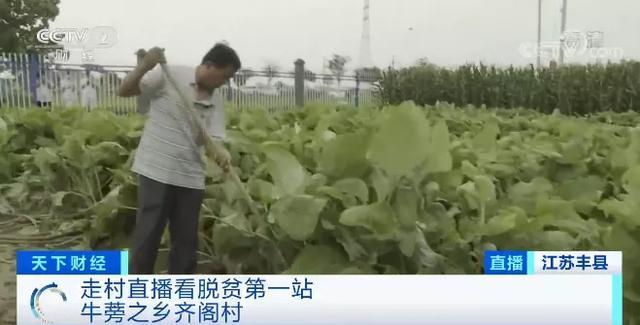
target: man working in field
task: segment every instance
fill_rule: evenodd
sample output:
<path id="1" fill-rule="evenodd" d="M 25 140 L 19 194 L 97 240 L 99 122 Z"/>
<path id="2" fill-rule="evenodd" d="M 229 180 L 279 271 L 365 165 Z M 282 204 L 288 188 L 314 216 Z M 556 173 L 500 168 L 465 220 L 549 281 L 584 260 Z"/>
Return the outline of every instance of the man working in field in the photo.
<path id="1" fill-rule="evenodd" d="M 148 274 L 153 273 L 160 241 L 168 221 L 171 240 L 171 249 L 169 257 L 169 274 L 195 274 L 197 263 L 198 229 L 199 213 L 204 194 L 205 164 L 200 153 L 204 139 L 192 129 L 184 114 L 180 96 L 165 77 L 159 64 L 166 62 L 161 48 L 154 48 L 141 54 L 143 58 L 138 65 L 124 80 L 118 94 L 124 97 L 140 95 L 143 101 L 149 104 L 149 115 L 134 160 L 132 169 L 139 177 L 137 218 L 131 247 L 130 270 L 131 274 Z M 222 98 L 218 89 L 227 82 L 242 65 L 235 51 L 226 45 L 216 44 L 204 57 L 200 65 L 195 68 L 172 66 L 167 66 L 183 93 L 194 105 L 209 136 L 213 137 L 216 144 L 216 163 L 225 170 L 229 169 L 230 155 L 220 142 L 224 135 L 225 122 Z"/>

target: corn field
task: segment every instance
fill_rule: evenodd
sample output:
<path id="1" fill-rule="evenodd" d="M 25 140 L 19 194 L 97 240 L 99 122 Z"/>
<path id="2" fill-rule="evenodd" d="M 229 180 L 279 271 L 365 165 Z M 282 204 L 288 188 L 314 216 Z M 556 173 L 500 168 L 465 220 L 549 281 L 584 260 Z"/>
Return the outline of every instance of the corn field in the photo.
<path id="1" fill-rule="evenodd" d="M 387 103 L 397 104 L 407 100 L 412 100 L 421 105 L 433 105 L 439 102 L 446 102 L 461 106 L 469 105 L 502 108 L 511 108 L 524 107 L 547 113 L 557 109 L 566 114 L 586 114 L 609 111 L 614 112 L 640 111 L 640 62 L 631 61 L 613 64 L 568 65 L 557 68 L 536 69 L 532 66 L 502 68 L 484 65 L 465 65 L 455 69 L 447 69 L 428 64 L 399 70 L 389 70 L 384 73 L 380 86 L 382 100 Z"/>

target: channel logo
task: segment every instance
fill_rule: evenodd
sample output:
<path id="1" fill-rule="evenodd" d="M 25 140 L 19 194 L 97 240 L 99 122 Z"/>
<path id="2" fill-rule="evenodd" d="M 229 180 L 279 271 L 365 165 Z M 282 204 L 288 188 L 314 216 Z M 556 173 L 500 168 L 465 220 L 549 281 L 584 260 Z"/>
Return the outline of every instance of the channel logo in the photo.
<path id="1" fill-rule="evenodd" d="M 49 291 L 52 293 L 57 293 L 61 298 L 63 302 L 66 302 L 67 300 L 66 294 L 59 289 L 57 284 L 51 283 L 39 289 L 37 288 L 34 289 L 31 295 L 30 304 L 33 315 L 38 319 L 45 323 L 51 324 L 54 323 L 45 318 L 45 314 L 42 308 L 40 298 L 44 292 Z"/>

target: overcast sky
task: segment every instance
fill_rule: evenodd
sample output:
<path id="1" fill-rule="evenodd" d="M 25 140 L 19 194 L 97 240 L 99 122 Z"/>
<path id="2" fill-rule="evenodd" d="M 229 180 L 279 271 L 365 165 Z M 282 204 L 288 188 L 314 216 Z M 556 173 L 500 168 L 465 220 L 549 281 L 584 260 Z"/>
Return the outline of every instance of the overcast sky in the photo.
<path id="1" fill-rule="evenodd" d="M 363 0 L 357 0 L 170 0 L 61 0 L 60 14 L 53 23 L 52 27 L 90 27 L 102 25 L 114 26 L 118 33 L 118 43 L 110 49 L 95 51 L 96 64 L 131 65 L 136 62 L 133 53 L 136 49 L 157 46 L 165 47 L 168 60 L 181 64 L 197 64 L 205 52 L 216 42 L 225 39 L 239 52 L 244 66 L 259 69 L 267 62 L 274 61 L 286 70 L 292 70 L 294 59 L 303 58 L 310 69 L 320 72 L 324 58 L 336 53 L 352 57 L 350 67 L 354 66 L 358 58 L 361 35 Z M 478 61 L 499 64 L 526 64 L 535 62 L 535 58 L 523 58 L 518 47 L 524 42 L 535 42 L 537 37 L 537 0 L 371 0 L 371 43 L 373 62 L 379 66 L 389 66 L 394 56 L 398 65 L 410 64 L 419 58 L 425 57 L 437 64 L 449 66 Z M 640 17 L 640 0 L 569 0 L 567 28 L 588 31 L 595 30 L 604 31 L 605 46 L 621 48 L 628 59 L 640 59 Z M 560 28 L 559 0 L 545 0 L 543 29 L 545 38 L 552 38 Z M 74 53 L 71 60 L 79 63 L 79 55 Z"/>

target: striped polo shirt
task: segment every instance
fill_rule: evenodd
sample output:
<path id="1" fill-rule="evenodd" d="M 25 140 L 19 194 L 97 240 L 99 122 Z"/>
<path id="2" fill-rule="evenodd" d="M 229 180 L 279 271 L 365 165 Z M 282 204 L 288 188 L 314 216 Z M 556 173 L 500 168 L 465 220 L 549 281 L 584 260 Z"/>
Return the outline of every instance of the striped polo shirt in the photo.
<path id="1" fill-rule="evenodd" d="M 143 105 L 141 111 L 148 114 L 148 118 L 144 127 L 143 133 L 135 154 L 132 171 L 139 174 L 162 183 L 183 187 L 198 189 L 204 189 L 205 169 L 205 163 L 202 152 L 203 139 L 192 130 L 183 109 L 182 100 L 171 84 L 165 77 L 159 65 L 152 70 L 146 73 L 140 82 L 141 98 Z M 173 66 L 169 65 L 168 68 L 182 92 L 194 105 L 203 124 L 209 135 L 218 140 L 223 140 L 225 128 L 223 101 L 218 88 L 207 101 L 196 101 L 195 80 L 195 67 Z"/>

